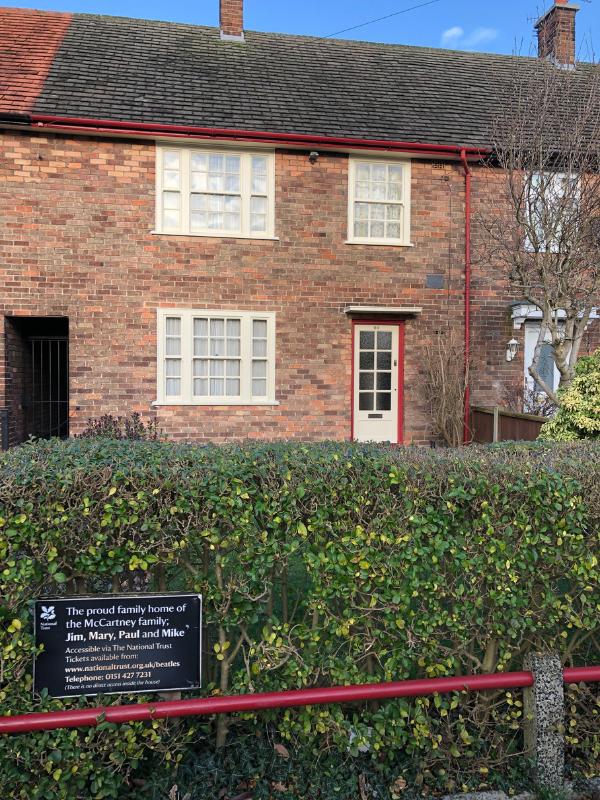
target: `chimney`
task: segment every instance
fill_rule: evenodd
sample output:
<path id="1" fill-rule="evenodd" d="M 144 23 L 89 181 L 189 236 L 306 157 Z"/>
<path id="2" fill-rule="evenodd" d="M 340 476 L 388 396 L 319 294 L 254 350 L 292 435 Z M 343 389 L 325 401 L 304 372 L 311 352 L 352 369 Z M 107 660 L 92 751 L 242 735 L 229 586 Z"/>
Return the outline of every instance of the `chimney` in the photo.
<path id="1" fill-rule="evenodd" d="M 558 65 L 568 68 L 574 68 L 576 57 L 575 19 L 579 6 L 566 0 L 555 0 L 553 7 L 542 16 L 535 25 L 538 35 L 538 56 L 549 60 Z"/>
<path id="2" fill-rule="evenodd" d="M 243 22 L 243 0 L 220 0 L 220 35 L 222 40 L 244 41 Z"/>

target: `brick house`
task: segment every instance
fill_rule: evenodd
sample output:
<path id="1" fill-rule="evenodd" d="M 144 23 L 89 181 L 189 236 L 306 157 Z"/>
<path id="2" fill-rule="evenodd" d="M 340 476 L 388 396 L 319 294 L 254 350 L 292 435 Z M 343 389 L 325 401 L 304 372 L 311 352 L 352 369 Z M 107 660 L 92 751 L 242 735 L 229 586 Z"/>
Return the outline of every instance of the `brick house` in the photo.
<path id="1" fill-rule="evenodd" d="M 455 328 L 468 337 L 475 359 L 470 398 L 479 405 L 500 403 L 507 385 L 522 382 L 537 309 L 524 306 L 493 267 L 469 269 L 472 211 L 489 201 L 478 164 L 512 59 L 502 56 L 243 31 L 242 0 L 221 0 L 221 29 L 90 15 L 0 9 L 0 320 L 4 343 L 0 356 L 0 408 L 7 408 L 10 444 L 35 435 L 76 435 L 90 417 L 139 411 L 174 438 L 221 441 L 244 438 L 361 439 L 426 444 L 433 438 L 423 377 L 424 346 L 437 332 Z M 538 24 L 540 55 L 575 64 L 575 5 L 558 0 Z M 515 336 L 520 345 L 516 359 L 506 362 L 507 342 Z M 594 328 L 581 351 L 593 349 Z"/>

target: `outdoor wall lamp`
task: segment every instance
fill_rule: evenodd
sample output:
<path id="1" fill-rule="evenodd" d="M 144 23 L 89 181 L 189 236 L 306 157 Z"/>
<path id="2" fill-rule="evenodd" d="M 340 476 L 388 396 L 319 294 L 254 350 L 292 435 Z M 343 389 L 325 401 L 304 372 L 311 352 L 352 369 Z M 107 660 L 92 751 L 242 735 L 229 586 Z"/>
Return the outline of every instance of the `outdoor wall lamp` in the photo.
<path id="1" fill-rule="evenodd" d="M 318 161 L 319 155 L 320 154 L 316 151 L 311 151 L 309 154 L 309 163 L 314 164 Z"/>
<path id="2" fill-rule="evenodd" d="M 511 362 L 515 357 L 518 351 L 519 346 L 519 342 L 513 337 L 507 344 L 506 355 L 506 361 Z"/>

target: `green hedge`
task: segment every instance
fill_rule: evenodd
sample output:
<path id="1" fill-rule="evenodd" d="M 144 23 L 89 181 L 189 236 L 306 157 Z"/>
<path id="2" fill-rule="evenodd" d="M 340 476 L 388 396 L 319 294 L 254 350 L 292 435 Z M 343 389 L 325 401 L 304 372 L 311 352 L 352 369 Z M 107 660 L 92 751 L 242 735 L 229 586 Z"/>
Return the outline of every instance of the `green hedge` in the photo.
<path id="1" fill-rule="evenodd" d="M 32 636 L 29 600 L 46 594 L 158 589 L 202 591 L 205 611 L 204 693 L 233 693 L 519 669 L 530 647 L 559 649 L 568 664 L 600 663 L 595 637 L 600 603 L 599 529 L 600 509 L 600 446 L 596 444 L 507 446 L 441 451 L 334 444 L 294 444 L 209 447 L 90 439 L 25 445 L 0 456 L 0 559 L 1 633 L 0 705 L 4 714 L 90 705 L 98 700 L 63 701 L 31 697 Z M 522 756 L 522 702 L 518 691 L 482 695 L 454 695 L 342 707 L 313 707 L 225 719 L 112 726 L 105 723 L 94 730 L 53 732 L 0 739 L 0 797 L 5 798 L 109 798 L 145 796 L 161 775 L 172 779 L 179 761 L 250 733 L 268 734 L 305 758 L 321 753 L 347 760 L 369 758 L 379 770 L 392 763 L 395 779 L 431 789 L 481 788 L 510 780 Z M 600 768 L 600 749 L 581 704 L 573 702 L 569 722 L 573 762 L 585 763 L 589 772 Z"/>

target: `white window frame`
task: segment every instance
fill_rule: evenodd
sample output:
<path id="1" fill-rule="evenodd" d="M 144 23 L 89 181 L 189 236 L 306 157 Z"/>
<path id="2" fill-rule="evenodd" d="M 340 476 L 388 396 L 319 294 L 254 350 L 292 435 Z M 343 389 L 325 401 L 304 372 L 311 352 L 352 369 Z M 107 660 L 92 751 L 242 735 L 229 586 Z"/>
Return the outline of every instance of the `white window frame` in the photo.
<path id="1" fill-rule="evenodd" d="M 562 172 L 538 172 L 531 173 L 530 182 L 530 186 L 539 182 L 542 177 L 547 181 L 546 189 L 551 193 L 560 198 L 564 191 L 564 185 L 569 178 L 573 181 L 573 176 L 570 177 L 568 173 Z M 538 252 L 543 253 L 555 253 L 559 252 L 559 247 L 557 241 L 541 241 L 544 237 L 544 230 L 538 229 L 535 236 L 540 240 L 540 247 Z M 524 250 L 531 253 L 536 252 L 536 248 L 527 233 L 524 239 Z M 579 178 L 574 178 L 577 182 L 579 192 L 580 186 Z M 527 206 L 525 213 L 529 217 L 529 207 Z M 535 222 L 528 221 L 530 225 L 535 227 Z M 550 201 L 543 199 L 545 203 Z"/>
<path id="2" fill-rule="evenodd" d="M 411 161 L 407 159 L 399 159 L 363 157 L 357 155 L 349 157 L 348 182 L 348 244 L 382 245 L 391 246 L 412 246 L 411 241 Z M 380 238 L 358 237 L 354 235 L 354 209 L 356 200 L 355 196 L 356 168 L 359 163 L 394 165 L 402 167 L 402 212 L 400 221 L 402 233 L 401 238 Z"/>
<path id="3" fill-rule="evenodd" d="M 165 235 L 178 235 L 223 238 L 274 239 L 275 221 L 275 161 L 274 150 L 235 150 L 226 148 L 190 147 L 182 147 L 175 144 L 162 143 L 156 145 L 156 174 L 155 233 Z M 190 225 L 190 158 L 192 153 L 211 155 L 236 156 L 240 158 L 241 227 L 239 231 L 208 229 L 192 231 Z M 180 153 L 181 187 L 180 191 L 181 197 L 181 226 L 177 229 L 165 229 L 163 225 L 162 203 L 163 195 L 163 158 L 166 151 Z M 250 230 L 251 165 L 252 156 L 264 156 L 267 161 L 267 230 L 258 232 Z"/>
<path id="4" fill-rule="evenodd" d="M 276 314 L 272 312 L 252 311 L 241 311 L 229 309 L 220 309 L 158 308 L 157 313 L 157 405 L 239 406 L 278 405 L 275 396 L 275 334 Z M 224 318 L 231 319 L 239 319 L 241 323 L 240 349 L 240 370 L 241 392 L 239 397 L 221 396 L 198 397 L 193 395 L 193 353 L 194 318 Z M 181 358 L 181 392 L 178 396 L 166 395 L 166 378 L 165 359 L 173 356 L 167 356 L 165 344 L 166 330 L 166 320 L 177 316 L 181 321 L 181 355 L 174 358 Z M 266 396 L 252 397 L 252 324 L 254 320 L 263 320 L 267 322 L 267 334 L 266 361 L 267 365 L 266 388 Z"/>

